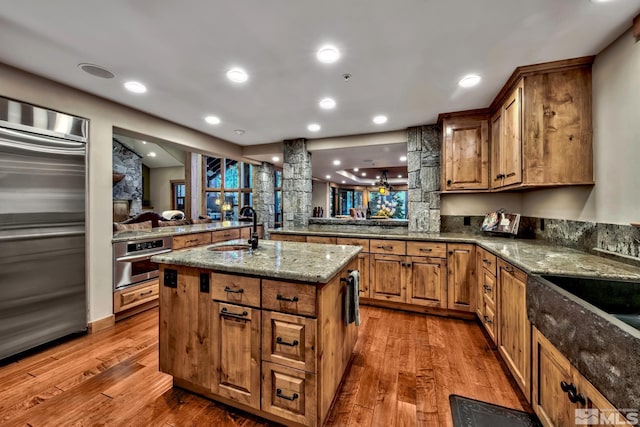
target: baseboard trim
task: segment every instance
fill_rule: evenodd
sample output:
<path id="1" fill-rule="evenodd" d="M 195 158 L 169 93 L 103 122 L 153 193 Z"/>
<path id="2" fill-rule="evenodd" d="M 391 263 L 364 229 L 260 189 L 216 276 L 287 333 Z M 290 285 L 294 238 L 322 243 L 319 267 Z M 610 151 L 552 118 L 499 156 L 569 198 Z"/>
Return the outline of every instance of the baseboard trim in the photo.
<path id="1" fill-rule="evenodd" d="M 96 320 L 92 322 L 89 322 L 88 327 L 88 333 L 90 334 L 95 333 L 108 328 L 115 324 L 115 316 L 112 314 L 108 316 L 101 319 Z"/>

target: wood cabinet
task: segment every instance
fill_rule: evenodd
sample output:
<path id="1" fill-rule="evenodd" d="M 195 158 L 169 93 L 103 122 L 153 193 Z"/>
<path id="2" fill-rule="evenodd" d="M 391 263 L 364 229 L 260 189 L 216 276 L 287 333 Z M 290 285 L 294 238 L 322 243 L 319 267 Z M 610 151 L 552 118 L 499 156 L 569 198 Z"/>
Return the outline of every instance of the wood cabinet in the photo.
<path id="1" fill-rule="evenodd" d="M 260 310 L 245 306 L 235 305 L 219 302 L 213 302 L 213 318 L 211 335 L 212 349 L 212 377 L 211 392 L 257 409 L 260 409 L 261 385 L 260 378 L 261 356 L 261 317 Z"/>
<path id="2" fill-rule="evenodd" d="M 173 250 L 177 250 L 185 248 L 193 247 L 210 244 L 212 232 L 204 232 L 202 233 L 196 233 L 180 235 L 173 236 Z"/>
<path id="3" fill-rule="evenodd" d="M 517 68 L 487 110 L 441 114 L 438 120 L 443 129 L 442 176 L 442 192 L 491 191 L 557 186 L 593 184 L 592 112 L 591 67 L 594 57 L 584 57 Z M 491 144 L 490 160 L 479 147 L 484 141 L 484 118 L 477 115 L 486 111 Z M 488 187 L 480 179 L 488 169 Z M 477 120 L 475 128 L 470 116 Z"/>
<path id="4" fill-rule="evenodd" d="M 114 292 L 114 313 L 119 313 L 150 302 L 158 299 L 159 287 L 157 278 L 156 278 L 128 288 Z"/>
<path id="5" fill-rule="evenodd" d="M 219 230 L 211 232 L 211 242 L 216 243 L 231 240 L 240 239 L 240 231 L 239 227 L 234 229 L 229 229 Z"/>
<path id="6" fill-rule="evenodd" d="M 498 349 L 505 362 L 525 396 L 530 401 L 531 371 L 530 345 L 531 341 L 531 325 L 527 317 L 526 302 L 526 274 L 499 258 L 498 263 L 498 322 Z"/>
<path id="7" fill-rule="evenodd" d="M 497 300 L 498 292 L 498 285 L 496 276 L 497 266 L 497 257 L 482 248 L 476 247 L 476 269 L 477 275 L 476 298 L 476 312 L 486 331 L 494 343 L 497 344 L 497 317 L 495 316 L 498 306 Z"/>
<path id="8" fill-rule="evenodd" d="M 306 242 L 306 236 L 302 235 L 281 234 L 279 233 L 272 233 L 270 234 L 270 238 L 271 240 L 280 241 L 301 242 Z"/>
<path id="9" fill-rule="evenodd" d="M 309 243 L 331 244 L 336 244 L 338 238 L 334 237 L 319 236 L 311 235 L 310 235 L 306 237 L 306 242 Z"/>
<path id="10" fill-rule="evenodd" d="M 405 256 L 397 255 L 370 254 L 370 294 L 371 298 L 403 303 L 406 302 L 406 281 L 405 260 Z"/>
<path id="11" fill-rule="evenodd" d="M 442 191 L 477 190 L 487 190 L 489 186 L 488 176 L 489 164 L 489 127 L 487 111 L 472 111 L 448 115 L 442 120 L 443 139 L 442 164 Z"/>
<path id="12" fill-rule="evenodd" d="M 211 321 L 211 302 L 209 293 L 200 291 L 200 284 L 201 274 L 208 276 L 208 272 L 197 269 L 184 267 L 167 267 L 160 265 L 160 282 L 159 351 L 159 370 L 185 380 L 199 388 L 209 390 L 211 385 L 211 350 L 212 345 L 210 329 Z M 171 283 L 164 280 L 167 270 L 177 279 Z"/>
<path id="13" fill-rule="evenodd" d="M 492 118 L 491 175 L 491 188 L 497 188 L 522 183 L 522 97 L 523 85 L 521 81 L 499 108 Z"/>
<path id="14" fill-rule="evenodd" d="M 586 409 L 599 410 L 593 414 L 597 419 L 582 420 L 584 424 L 596 425 L 607 424 L 625 424 L 626 420 L 608 400 L 585 378 L 579 372 L 562 353 L 535 328 L 533 328 L 532 342 L 533 346 L 532 395 L 532 405 L 542 424 L 546 427 L 576 425 L 576 409 Z M 605 422 L 602 416 L 610 422 Z"/>
<path id="15" fill-rule="evenodd" d="M 475 311 L 475 296 L 476 290 L 475 267 L 476 260 L 475 253 L 475 245 L 471 244 L 447 244 L 448 282 L 448 308 L 454 310 L 467 311 L 471 312 Z"/>
<path id="16" fill-rule="evenodd" d="M 359 283 L 359 296 L 362 298 L 370 298 L 370 279 L 369 275 L 370 265 L 370 256 L 369 251 L 370 243 L 368 239 L 337 237 L 336 240 L 336 244 L 341 245 L 361 246 L 362 250 L 359 254 L 358 259 Z"/>
<path id="17" fill-rule="evenodd" d="M 411 256 L 413 257 L 407 257 L 407 302 L 411 304 L 446 309 L 447 307 L 447 262 L 445 258 L 436 258 Z"/>

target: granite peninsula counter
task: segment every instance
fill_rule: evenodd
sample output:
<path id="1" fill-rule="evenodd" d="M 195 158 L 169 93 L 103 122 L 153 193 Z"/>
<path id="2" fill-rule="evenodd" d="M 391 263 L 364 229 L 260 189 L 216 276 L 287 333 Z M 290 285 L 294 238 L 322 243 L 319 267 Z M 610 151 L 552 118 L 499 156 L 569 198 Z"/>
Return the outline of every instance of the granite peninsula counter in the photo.
<path id="1" fill-rule="evenodd" d="M 211 247 L 237 245 L 246 241 L 236 240 L 220 244 L 176 251 L 152 257 L 152 261 L 160 264 L 160 305 L 159 362 L 160 370 L 173 376 L 173 385 L 285 425 L 321 426 L 327 417 L 357 340 L 356 312 L 357 298 L 352 272 L 358 268 L 357 257 L 362 248 L 355 246 L 266 241 L 260 240 L 257 250 L 210 251 Z"/>

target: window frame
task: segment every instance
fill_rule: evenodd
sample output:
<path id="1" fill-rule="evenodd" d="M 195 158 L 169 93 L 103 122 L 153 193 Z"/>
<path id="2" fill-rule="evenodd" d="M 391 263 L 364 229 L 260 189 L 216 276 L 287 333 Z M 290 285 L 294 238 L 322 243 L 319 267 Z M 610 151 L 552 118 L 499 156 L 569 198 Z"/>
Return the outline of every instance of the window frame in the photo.
<path id="1" fill-rule="evenodd" d="M 253 182 L 248 183 L 249 187 L 246 187 L 244 172 L 245 165 L 252 168 L 250 176 L 253 178 L 253 164 L 231 158 L 203 155 L 202 158 L 202 198 L 201 211 L 208 216 L 207 207 L 207 193 L 220 193 L 221 206 L 220 213 L 220 221 L 238 220 L 233 218 L 229 219 L 225 218 L 228 214 L 222 212 L 235 212 L 231 215 L 239 218 L 239 212 L 242 207 L 240 204 L 244 198 L 244 194 L 249 193 L 253 194 Z M 207 158 L 219 159 L 221 167 L 220 174 L 220 183 L 221 187 L 208 187 L 207 170 Z M 238 188 L 226 188 L 226 173 L 228 160 L 236 161 L 238 166 Z M 231 209 L 226 211 L 222 211 L 222 205 L 226 199 L 226 193 L 238 193 L 238 204 L 232 204 Z"/>

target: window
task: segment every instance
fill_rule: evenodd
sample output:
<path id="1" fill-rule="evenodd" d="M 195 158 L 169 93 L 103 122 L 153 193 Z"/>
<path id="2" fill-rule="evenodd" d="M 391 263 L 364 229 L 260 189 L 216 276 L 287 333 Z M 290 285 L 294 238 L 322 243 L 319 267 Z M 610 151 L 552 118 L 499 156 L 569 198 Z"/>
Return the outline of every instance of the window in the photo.
<path id="1" fill-rule="evenodd" d="M 173 180 L 169 182 L 171 183 L 172 194 L 171 198 L 172 202 L 172 210 L 179 210 L 184 212 L 185 208 L 185 181 L 181 180 Z"/>
<path id="2" fill-rule="evenodd" d="M 240 207 L 252 204 L 252 188 L 253 166 L 236 160 L 211 157 L 204 157 L 204 176 L 205 210 L 208 216 L 214 220 L 227 221 L 238 221 Z"/>
<path id="3" fill-rule="evenodd" d="M 350 215 L 350 208 L 359 208 L 363 206 L 363 192 L 355 190 L 347 189 L 338 189 L 339 198 L 338 200 L 339 210 L 338 208 L 339 215 Z"/>
<path id="4" fill-rule="evenodd" d="M 274 175 L 274 200 L 275 204 L 274 208 L 275 214 L 274 223 L 275 221 L 275 227 L 281 227 L 283 218 L 282 193 L 282 171 L 278 170 L 275 170 Z"/>

